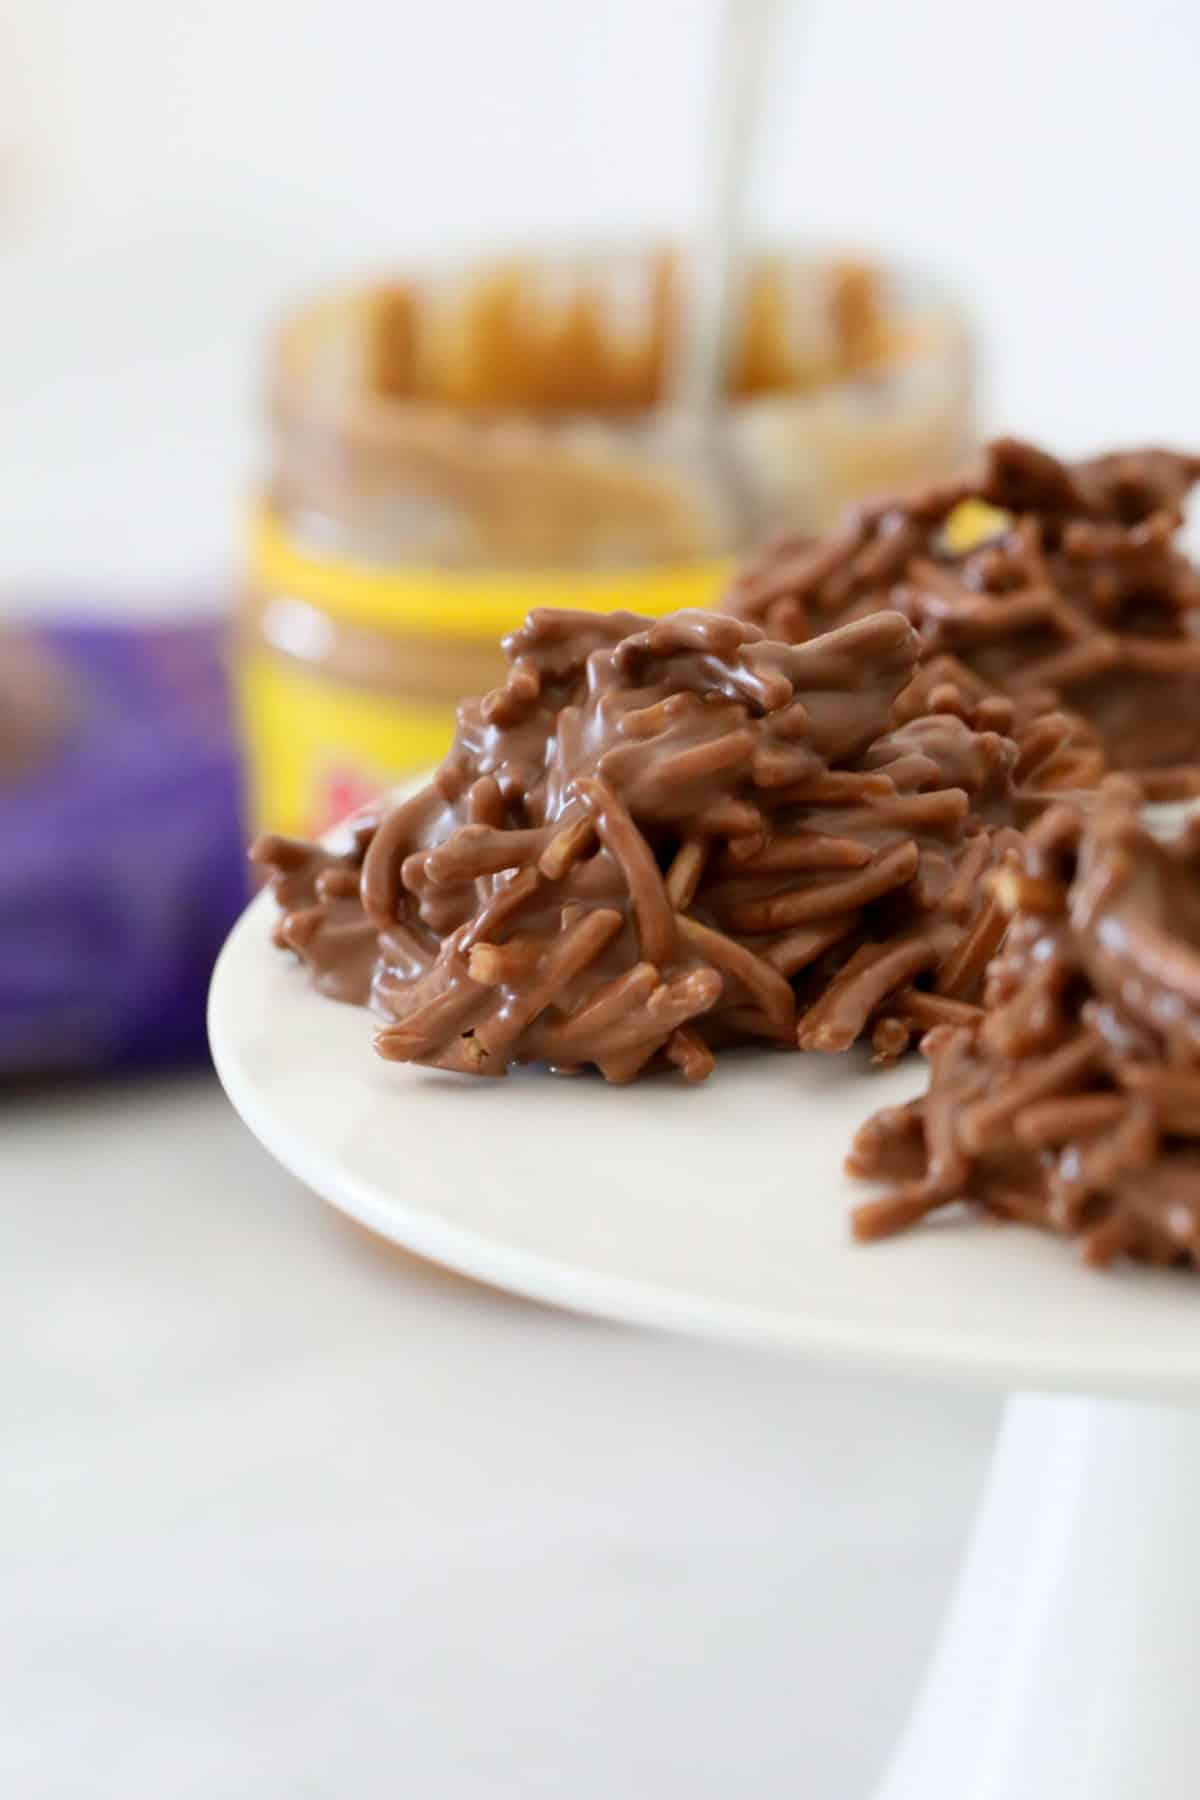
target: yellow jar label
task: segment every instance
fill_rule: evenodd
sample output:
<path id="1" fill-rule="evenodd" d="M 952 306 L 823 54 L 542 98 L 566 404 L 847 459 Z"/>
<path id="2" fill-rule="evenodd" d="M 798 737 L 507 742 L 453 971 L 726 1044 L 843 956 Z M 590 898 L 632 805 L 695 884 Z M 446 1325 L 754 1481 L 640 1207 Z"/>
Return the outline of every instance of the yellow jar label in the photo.
<path id="1" fill-rule="evenodd" d="M 258 828 L 314 837 L 394 783 L 439 762 L 449 747 L 455 726 L 455 707 L 386 696 L 308 673 L 264 652 L 244 655 L 238 670 L 238 685 L 248 757 L 252 816 Z"/>
<path id="2" fill-rule="evenodd" d="M 449 570 L 430 567 L 386 567 L 343 558 L 322 558 L 291 540 L 274 508 L 261 505 L 252 519 L 250 552 L 253 578 L 260 592 L 298 599 L 342 621 L 395 632 L 425 633 L 436 637 L 495 641 L 519 626 L 531 609 L 545 606 L 597 612 L 628 610 L 654 615 L 712 604 L 728 577 L 732 564 L 720 559 L 620 570 Z"/>

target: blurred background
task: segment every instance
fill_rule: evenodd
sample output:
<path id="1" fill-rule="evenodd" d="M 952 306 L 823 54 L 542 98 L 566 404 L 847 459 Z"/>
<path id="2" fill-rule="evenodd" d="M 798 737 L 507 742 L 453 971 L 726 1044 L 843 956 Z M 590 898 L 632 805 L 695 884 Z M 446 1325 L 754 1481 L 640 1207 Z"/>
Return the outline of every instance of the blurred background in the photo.
<path id="1" fill-rule="evenodd" d="M 328 285 L 426 256 L 531 242 L 675 236 L 692 222 L 718 10 L 713 0 L 611 0 L 602 9 L 537 0 L 384 7 L 369 0 L 214 0 L 202 8 L 164 8 L 143 0 L 7 0 L 0 77 L 0 236 L 9 350 L 0 367 L 4 491 L 0 499 L 0 568 L 8 594 L 63 581 L 155 604 L 227 583 L 237 563 L 237 511 L 256 467 L 264 332 L 282 308 Z M 753 183 L 752 224 L 765 235 L 890 250 L 943 274 L 970 300 L 985 354 L 984 418 L 1074 450 L 1146 437 L 1189 439 L 1196 396 L 1191 357 L 1195 286 L 1187 186 L 1198 144 L 1191 84 L 1200 27 L 1187 0 L 1014 2 L 1000 19 L 942 0 L 795 4 L 780 5 Z"/>
<path id="2" fill-rule="evenodd" d="M 696 226 L 719 31 L 717 0 L 236 1 L 9 0 L 0 12 L 0 624 L 12 653 L 0 678 L 0 746 L 13 770 L 40 767 L 27 716 L 71 716 L 80 685 L 103 696 L 70 773 L 0 782 L 0 1181 L 6 1215 L 0 1267 L 1 1537 L 8 1629 L 0 1646 L 0 1771 L 20 1795 L 265 1796 L 725 1795 L 751 1778 L 759 1795 L 857 1795 L 880 1765 L 936 1622 L 991 1428 L 992 1402 L 801 1369 L 570 1321 L 467 1286 L 359 1239 L 271 1166 L 228 1111 L 203 1063 L 201 1005 L 212 953 L 243 898 L 244 775 L 225 688 L 226 618 L 245 600 L 249 504 L 279 460 L 267 427 L 268 343 L 278 319 L 315 294 L 386 280 L 406 266 L 560 245 L 679 241 Z M 1146 440 L 1200 443 L 1191 183 L 1200 153 L 1200 13 L 1185 0 L 1016 1 L 1001 12 L 940 0 L 779 0 L 754 156 L 748 235 L 930 272 L 956 299 L 973 351 L 962 429 L 1013 429 L 1069 453 Z M 129 954 L 139 987 L 116 1038 L 87 1014 L 86 972 Z M 116 868 L 154 902 L 124 910 Z M 142 637 L 167 620 L 199 634 Z"/>

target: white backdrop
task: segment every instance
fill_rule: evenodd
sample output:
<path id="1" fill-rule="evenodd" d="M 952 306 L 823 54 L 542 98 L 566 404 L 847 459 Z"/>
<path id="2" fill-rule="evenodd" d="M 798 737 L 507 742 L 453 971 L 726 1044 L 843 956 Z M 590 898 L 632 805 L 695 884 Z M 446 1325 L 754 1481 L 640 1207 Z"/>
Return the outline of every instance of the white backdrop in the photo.
<path id="1" fill-rule="evenodd" d="M 218 581 L 232 564 L 237 495 L 255 455 L 253 380 L 263 323 L 282 302 L 313 283 L 422 252 L 552 234 L 590 237 L 671 228 L 691 216 L 715 0 L 483 0 L 211 0 L 184 7 L 137 0 L 6 0 L 0 12 L 0 442 L 0 584 L 12 597 L 57 579 L 154 595 Z M 1193 221 L 1200 120 L 1194 92 L 1200 49 L 1200 10 L 1186 0 L 1014 0 L 1002 11 L 952 0 L 783 0 L 761 140 L 754 214 L 763 231 L 882 244 L 943 269 L 973 298 L 989 354 L 988 418 L 1074 448 L 1143 435 L 1200 439 L 1194 342 L 1198 262 Z"/>

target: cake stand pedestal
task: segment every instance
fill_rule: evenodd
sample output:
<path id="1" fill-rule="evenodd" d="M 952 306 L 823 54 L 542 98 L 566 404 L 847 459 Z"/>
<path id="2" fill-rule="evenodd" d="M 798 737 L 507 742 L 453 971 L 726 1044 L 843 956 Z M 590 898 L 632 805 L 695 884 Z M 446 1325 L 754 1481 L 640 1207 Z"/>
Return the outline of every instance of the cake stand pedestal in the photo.
<path id="1" fill-rule="evenodd" d="M 1190 1412 L 1156 1405 L 1023 1394 L 1010 1399 L 962 1571 L 922 1690 L 876 1800 L 1193 1800 L 1200 1787 L 1200 1708 L 1193 1545 L 1200 1512 L 1200 1431 Z"/>
<path id="2" fill-rule="evenodd" d="M 918 1093 L 925 1075 L 916 1061 L 881 1076 L 845 1057 L 731 1055 L 701 1088 L 659 1079 L 613 1091 L 596 1079 L 557 1080 L 532 1070 L 495 1083 L 382 1064 L 371 1056 L 369 1019 L 321 998 L 269 943 L 273 911 L 263 896 L 235 928 L 214 975 L 209 1030 L 219 1076 L 250 1129 L 297 1178 L 373 1231 L 461 1272 L 541 1300 L 612 1318 L 939 1379 L 983 1381 L 1013 1392 L 969 1551 L 924 1688 L 874 1800 L 1193 1800 L 1200 1791 L 1200 1673 L 1192 1551 L 1200 1510 L 1200 1292 L 1195 1275 L 1127 1268 L 1101 1275 L 1082 1268 L 1071 1246 L 1033 1232 L 945 1220 L 870 1249 L 853 1246 L 845 1222 L 856 1191 L 840 1172 L 850 1134 L 871 1111 Z"/>

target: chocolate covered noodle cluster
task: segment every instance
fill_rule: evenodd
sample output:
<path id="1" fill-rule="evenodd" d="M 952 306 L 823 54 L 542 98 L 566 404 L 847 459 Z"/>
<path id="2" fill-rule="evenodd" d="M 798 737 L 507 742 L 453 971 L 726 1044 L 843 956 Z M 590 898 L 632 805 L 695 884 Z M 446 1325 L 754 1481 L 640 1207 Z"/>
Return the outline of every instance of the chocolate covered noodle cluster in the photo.
<path id="1" fill-rule="evenodd" d="M 1012 919 L 1006 945 L 987 975 L 985 1016 L 973 1025 L 932 1030 L 922 1044 L 930 1064 L 929 1092 L 913 1105 L 880 1113 L 859 1132 L 849 1162 L 851 1173 L 897 1183 L 889 1197 L 859 1207 L 854 1224 L 861 1239 L 887 1235 L 954 1201 L 967 1201 L 1000 1216 L 1079 1236 L 1086 1259 L 1102 1265 L 1122 1254 L 1159 1263 L 1200 1262 L 1200 821 L 1165 844 L 1152 838 L 1140 822 L 1137 787 L 1116 778 L 1090 807 L 1057 805 L 1031 830 L 1022 860 L 992 877 L 993 892 Z"/>
<path id="2" fill-rule="evenodd" d="M 461 708 L 455 746 L 429 786 L 358 824 L 344 852 L 272 837 L 255 846 L 283 909 L 276 940 L 305 959 L 322 991 L 371 1005 L 384 1021 L 376 1043 L 383 1056 L 476 1075 L 501 1075 L 514 1063 L 535 1061 L 569 1072 L 591 1064 L 616 1083 L 663 1062 L 701 1080 L 723 1046 L 750 1041 L 836 1052 L 869 1033 L 878 1058 L 890 1059 L 927 1026 L 973 1024 L 981 976 L 1006 920 L 985 879 L 1014 855 L 1012 705 L 946 691 L 895 725 L 896 698 L 911 685 L 920 645 L 913 627 L 895 612 L 877 612 L 802 645 L 772 643 L 756 625 L 718 614 L 683 613 L 661 620 L 542 611 L 506 642 L 510 671 L 502 688 Z"/>
<path id="3" fill-rule="evenodd" d="M 1038 786 L 1060 790 L 1093 786 L 1104 768 L 1155 772 L 1146 790 L 1160 794 L 1200 791 L 1200 708 L 1196 704 L 1200 649 L 1191 616 L 1200 602 L 1200 574 L 1177 544 L 1184 502 L 1200 471 L 1200 458 L 1157 449 L 1118 454 L 1067 464 L 1025 443 L 1007 439 L 992 443 L 978 473 L 922 493 L 857 506 L 827 538 L 780 541 L 742 575 L 726 601 L 729 611 L 763 625 L 773 638 L 796 643 L 885 608 L 899 610 L 919 630 L 923 665 L 907 705 L 923 711 L 933 690 L 950 685 L 970 704 L 1000 692 L 1015 704 L 1015 733 L 1027 763 L 1038 765 Z M 1044 716 L 1064 708 L 1075 718 L 1071 733 Z"/>
<path id="4" fill-rule="evenodd" d="M 1140 822 L 1146 798 L 1200 793 L 1200 575 L 1177 545 L 1182 509 L 1200 458 L 1153 450 L 1066 465 L 1026 444 L 993 443 L 978 474 L 914 497 L 859 506 L 828 539 L 780 543 L 739 581 L 723 613 L 683 613 L 654 622 L 634 616 L 537 611 L 505 644 L 509 670 L 501 688 L 460 708 L 454 748 L 427 787 L 354 822 L 340 850 L 270 836 L 254 847 L 281 906 L 275 941 L 303 959 L 322 992 L 374 1008 L 382 1056 L 485 1077 L 531 1061 L 568 1073 L 592 1066 L 614 1083 L 666 1065 L 703 1080 L 722 1048 L 749 1043 L 836 1053 L 865 1038 L 883 1063 L 920 1038 L 931 1076 L 922 1100 L 877 1114 L 856 1136 L 848 1167 L 891 1190 L 854 1214 L 859 1238 L 885 1237 L 955 1202 L 1080 1238 L 1087 1260 L 1200 1261 L 1200 822 L 1161 843 Z"/>

